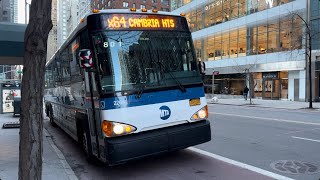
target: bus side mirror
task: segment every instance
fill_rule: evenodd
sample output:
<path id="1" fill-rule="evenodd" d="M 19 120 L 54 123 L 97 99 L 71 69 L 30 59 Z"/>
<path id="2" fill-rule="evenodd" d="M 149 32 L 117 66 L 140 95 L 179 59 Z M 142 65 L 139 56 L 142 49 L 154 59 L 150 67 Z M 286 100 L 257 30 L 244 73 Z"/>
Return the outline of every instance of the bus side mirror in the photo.
<path id="1" fill-rule="evenodd" d="M 94 66 L 93 60 L 92 57 L 92 53 L 90 49 L 81 49 L 79 53 L 79 55 L 80 63 L 82 68 L 90 68 Z"/>

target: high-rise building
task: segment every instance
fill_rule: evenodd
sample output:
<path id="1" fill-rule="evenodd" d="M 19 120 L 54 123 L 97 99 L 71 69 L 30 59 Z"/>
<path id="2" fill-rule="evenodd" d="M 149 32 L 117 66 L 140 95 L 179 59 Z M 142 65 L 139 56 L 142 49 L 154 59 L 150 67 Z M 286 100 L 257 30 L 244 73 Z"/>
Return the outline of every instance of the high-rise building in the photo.
<path id="1" fill-rule="evenodd" d="M 52 22 L 53 27 L 52 28 L 49 34 L 47 44 L 47 61 L 53 56 L 57 49 L 57 0 L 52 0 L 51 16 Z"/>
<path id="2" fill-rule="evenodd" d="M 13 21 L 14 23 L 18 23 L 19 14 L 18 5 L 18 0 L 10 0 L 12 1 L 13 11 L 13 17 L 14 17 Z"/>
<path id="3" fill-rule="evenodd" d="M 0 0 L 0 22 L 11 23 L 12 23 L 14 19 L 13 16 L 13 5 L 10 0 Z M 14 71 L 13 66 L 9 65 L 0 65 L 0 81 L 3 80 L 9 79 L 13 79 L 14 73 Z"/>
<path id="4" fill-rule="evenodd" d="M 314 51 L 318 51 L 320 48 L 320 1 L 318 0 L 310 0 L 310 21 L 312 32 L 313 33 L 312 36 L 313 36 L 312 41 L 312 48 Z M 314 74 L 315 79 L 317 79 L 319 80 L 316 80 L 314 86 L 316 90 L 315 94 L 320 96 L 320 55 L 316 53 L 315 52 L 316 55 L 314 56 L 315 60 L 314 69 L 315 69 Z"/>
<path id="5" fill-rule="evenodd" d="M 13 18 L 12 20 L 12 15 L 10 15 L 14 12 L 12 12 L 12 8 L 10 2 L 10 0 L 0 0 L 0 22 L 12 22 Z"/>
<path id="6" fill-rule="evenodd" d="M 191 30 L 197 57 L 206 63 L 206 75 L 205 84 L 209 85 L 206 89 L 208 94 L 212 92 L 211 88 L 212 76 L 215 71 L 214 82 L 214 93 L 219 94 L 224 94 L 241 95 L 245 86 L 251 85 L 253 92 L 251 92 L 254 97 L 266 99 L 283 99 L 295 101 L 307 101 L 309 85 L 307 78 L 307 65 L 305 51 L 306 46 L 305 37 L 305 25 L 299 16 L 305 20 L 308 19 L 308 8 L 307 1 L 312 1 L 311 22 L 313 22 L 314 29 L 319 29 L 319 0 L 172 0 L 171 5 L 173 12 L 178 14 L 185 13 Z M 320 80 L 319 73 L 315 76 L 315 72 L 312 67 L 313 73 L 312 77 L 313 87 L 313 94 L 314 100 L 319 100 L 319 82 Z M 319 51 L 313 51 L 313 62 L 320 58 Z M 313 42 L 319 44 L 319 38 Z M 315 45 L 315 49 L 320 49 Z"/>
<path id="7" fill-rule="evenodd" d="M 67 24 L 68 18 L 69 20 L 71 16 L 70 5 L 70 0 L 58 0 L 57 5 L 57 43 L 58 47 L 62 45 L 62 44 L 67 38 L 70 32 L 68 32 L 68 22 Z"/>
<path id="8" fill-rule="evenodd" d="M 139 9 L 143 8 L 150 9 L 157 9 L 161 11 L 170 11 L 170 0 L 116 0 L 118 1 L 112 0 L 102 0 L 104 1 L 96 0 L 58 0 L 58 30 L 57 28 L 58 34 L 58 46 L 62 45 L 67 37 L 78 24 L 83 17 L 94 9 L 122 9 L 135 8 Z"/>
<path id="9" fill-rule="evenodd" d="M 92 0 L 91 3 L 91 8 L 96 9 L 118 9 L 135 8 L 140 9 L 144 8 L 149 9 L 157 9 L 161 11 L 170 11 L 170 0 L 116 0 L 118 1 L 110 0 L 104 1 Z"/>

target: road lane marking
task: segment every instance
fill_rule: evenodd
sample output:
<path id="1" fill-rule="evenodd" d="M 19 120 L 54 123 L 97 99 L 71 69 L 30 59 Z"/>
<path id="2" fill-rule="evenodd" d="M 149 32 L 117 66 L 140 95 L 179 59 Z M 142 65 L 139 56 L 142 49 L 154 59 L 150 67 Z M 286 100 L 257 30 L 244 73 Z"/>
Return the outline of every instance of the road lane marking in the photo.
<path id="1" fill-rule="evenodd" d="M 320 144 L 320 140 L 318 140 L 306 138 L 301 137 L 291 136 L 292 138 L 304 140 L 316 142 L 319 142 Z"/>
<path id="2" fill-rule="evenodd" d="M 292 123 L 300 124 L 311 125 L 315 125 L 320 126 L 320 123 L 305 122 L 290 120 L 281 119 L 273 118 L 257 117 L 253 116 L 239 115 L 233 114 L 219 113 L 215 113 L 209 112 L 209 114 L 213 114 L 222 115 L 231 116 L 242 117 L 254 119 L 259 119 L 269 121 L 285 122 Z"/>
<path id="3" fill-rule="evenodd" d="M 299 133 L 303 132 L 310 131 L 320 130 L 320 128 L 315 128 L 311 129 L 307 129 L 295 131 L 290 131 L 286 133 L 283 133 L 286 135 Z"/>
<path id="4" fill-rule="evenodd" d="M 283 176 L 269 171 L 264 170 L 260 168 L 256 167 L 246 164 L 221 156 L 205 151 L 192 147 L 190 147 L 186 149 L 188 149 L 194 152 L 211 157 L 212 158 L 237 166 L 241 168 L 249 170 L 263 175 L 269 177 L 279 180 L 295 180 L 288 177 Z"/>

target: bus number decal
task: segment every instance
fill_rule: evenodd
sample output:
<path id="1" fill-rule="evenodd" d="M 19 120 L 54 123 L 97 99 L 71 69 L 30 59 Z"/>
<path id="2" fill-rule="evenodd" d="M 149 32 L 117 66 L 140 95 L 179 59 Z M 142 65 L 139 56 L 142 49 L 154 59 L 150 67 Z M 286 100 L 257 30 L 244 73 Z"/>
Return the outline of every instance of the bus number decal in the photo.
<path id="1" fill-rule="evenodd" d="M 103 45 L 104 48 L 108 48 L 110 45 L 110 47 L 114 47 L 117 45 L 115 44 L 117 43 L 113 42 L 108 43 L 110 42 L 104 42 Z M 120 41 L 118 42 L 120 47 L 122 46 L 122 42 Z"/>

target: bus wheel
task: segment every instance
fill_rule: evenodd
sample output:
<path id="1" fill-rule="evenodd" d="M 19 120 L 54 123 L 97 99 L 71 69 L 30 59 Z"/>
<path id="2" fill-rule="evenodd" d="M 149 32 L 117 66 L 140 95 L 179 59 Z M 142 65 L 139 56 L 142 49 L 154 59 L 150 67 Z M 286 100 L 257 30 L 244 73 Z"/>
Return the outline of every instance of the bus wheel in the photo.
<path id="1" fill-rule="evenodd" d="M 49 119 L 52 126 L 55 127 L 56 126 L 56 122 L 55 124 L 52 110 L 47 111 L 49 112 Z"/>
<path id="2" fill-rule="evenodd" d="M 87 161 L 92 164 L 95 164 L 97 161 L 93 154 L 92 153 L 91 144 L 90 146 L 89 138 L 86 132 L 83 132 L 82 135 L 82 143 L 81 141 L 82 149 L 83 149 L 86 156 Z"/>

